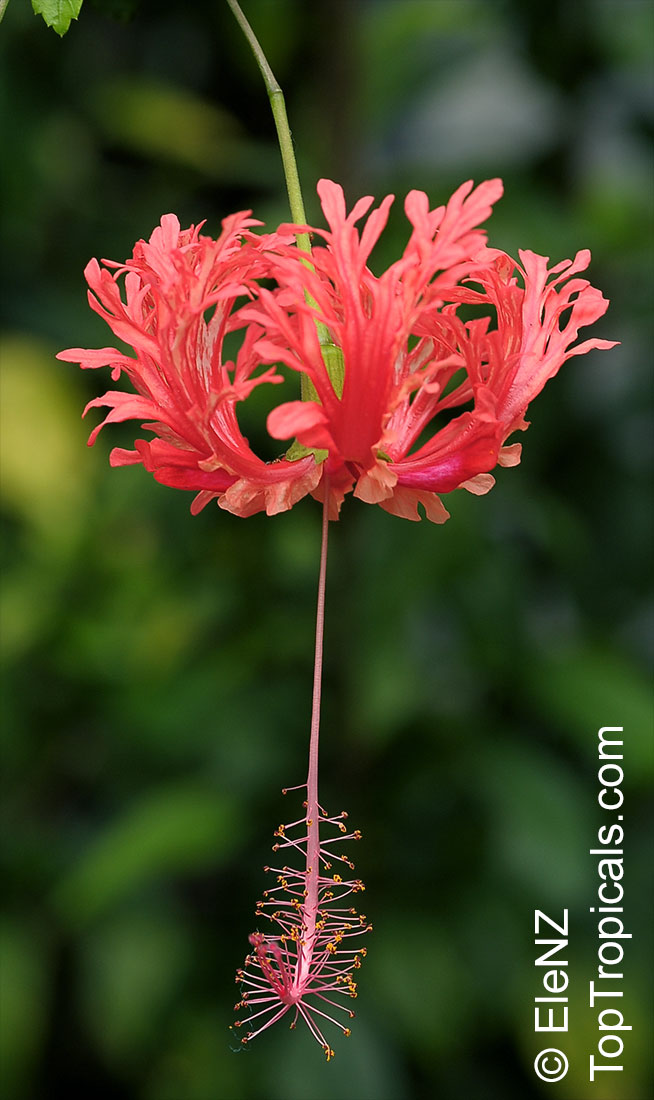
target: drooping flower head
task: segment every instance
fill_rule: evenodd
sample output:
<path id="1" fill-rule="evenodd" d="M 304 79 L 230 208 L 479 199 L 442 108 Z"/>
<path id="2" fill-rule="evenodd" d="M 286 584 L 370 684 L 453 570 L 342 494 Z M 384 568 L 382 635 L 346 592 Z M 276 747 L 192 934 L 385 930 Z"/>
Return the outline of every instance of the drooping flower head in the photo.
<path id="1" fill-rule="evenodd" d="M 248 937 L 253 950 L 236 976 L 242 995 L 234 1010 L 249 1012 L 245 1018 L 237 1020 L 233 1027 L 248 1029 L 241 1041 L 244 1045 L 291 1012 L 291 1029 L 302 1018 L 330 1061 L 334 1053 L 323 1031 L 326 1023 L 332 1024 L 348 1037 L 354 1013 L 346 1002 L 358 995 L 354 975 L 367 951 L 358 941 L 373 926 L 347 902 L 351 895 L 364 891 L 363 883 L 338 872 L 343 868 L 354 871 L 354 862 L 333 847 L 361 837 L 359 830 L 348 832 L 345 811 L 332 817 L 320 808 L 305 803 L 306 814 L 300 820 L 277 828 L 274 852 L 289 850 L 301 867 L 286 865 L 264 869 L 275 876 L 275 885 L 267 889 L 257 907 L 257 916 L 275 926 L 274 933 L 257 932 Z"/>
<path id="2" fill-rule="evenodd" d="M 506 444 L 513 431 L 524 429 L 527 406 L 568 358 L 614 344 L 596 338 L 574 345 L 580 329 L 601 317 L 609 302 L 579 274 L 589 266 L 587 250 L 548 269 L 548 260 L 529 251 L 520 251 L 520 263 L 487 246 L 483 223 L 503 190 L 500 180 L 463 184 L 445 205 L 430 211 L 426 194 L 413 190 L 404 201 L 411 232 L 403 255 L 377 277 L 367 263 L 387 221 L 392 195 L 370 212 L 361 231 L 357 225 L 374 203 L 371 197 L 360 199 L 348 215 L 342 188 L 324 179 L 317 185 L 328 229 L 283 225 L 275 235 L 256 234 L 247 213 L 226 218 L 218 241 L 202 235 L 196 226 L 181 232 L 177 218 L 167 214 L 148 242 L 139 241 L 125 265 L 88 263 L 89 304 L 136 353 L 132 357 L 114 348 L 67 350 L 58 357 L 88 367 L 110 366 L 115 381 L 124 371 L 137 392 L 111 391 L 87 405 L 111 408 L 103 424 L 137 418 L 155 438 L 136 441 L 134 450 L 113 449 L 112 465 L 141 463 L 163 484 L 196 491 L 193 512 L 214 498 L 222 508 L 242 516 L 285 511 L 309 491 L 321 499 L 328 477 L 331 515 L 335 519 L 346 492 L 408 519 L 419 519 L 418 504 L 435 523 L 449 518 L 440 496 L 460 487 L 483 494 L 495 483 L 490 470 L 519 462 L 520 444 Z M 267 428 L 273 439 L 295 441 L 284 458 L 266 463 L 253 452 L 239 425 L 237 406 L 260 384 L 282 382 L 279 363 L 304 376 L 309 399 L 281 403 L 268 415 Z M 292 241 L 302 227 L 321 240 L 308 258 Z M 224 358 L 224 337 L 238 330 L 243 342 L 233 362 Z"/>

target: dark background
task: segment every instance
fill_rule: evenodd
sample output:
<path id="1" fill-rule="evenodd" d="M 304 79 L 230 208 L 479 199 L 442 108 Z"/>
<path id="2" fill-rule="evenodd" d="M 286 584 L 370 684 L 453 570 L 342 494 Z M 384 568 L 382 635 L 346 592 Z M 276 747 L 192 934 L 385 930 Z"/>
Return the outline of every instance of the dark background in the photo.
<path id="1" fill-rule="evenodd" d="M 212 235 L 230 211 L 251 207 L 270 227 L 289 216 L 265 88 L 224 3 L 142 3 L 134 13 L 116 0 L 114 20 L 88 2 L 62 41 L 20 0 L 11 0 L 0 33 L 3 87 L 3 403 L 4 891 L 1 974 L 4 1095 L 21 1100 L 83 1095 L 94 1100 L 407 1100 L 549 1096 L 562 1100 L 643 1100 L 648 1094 L 648 838 L 645 799 L 652 772 L 648 686 L 652 605 L 645 587 L 652 535 L 647 479 L 653 443 L 646 410 L 652 363 L 652 4 L 633 0 L 526 3 L 483 0 L 243 0 L 286 95 L 310 220 L 319 218 L 314 183 L 323 174 L 343 182 L 350 198 L 394 192 L 399 200 L 374 262 L 379 269 L 398 256 L 407 237 L 401 198 L 417 186 L 437 205 L 464 179 L 503 176 L 507 192 L 490 223 L 490 243 L 513 253 L 523 246 L 559 259 L 592 248 L 591 279 L 613 303 L 592 334 L 622 341 L 620 348 L 571 360 L 532 407 L 521 466 L 501 472 L 489 496 L 450 495 L 445 527 L 407 523 L 349 498 L 330 538 L 321 796 L 363 830 L 356 869 L 366 882 L 365 909 L 373 924 L 352 1034 L 328 1066 L 307 1032 L 279 1026 L 237 1055 L 227 1028 L 274 827 L 296 814 L 279 789 L 305 778 L 320 510 L 310 497 L 281 517 L 241 520 L 210 506 L 197 519 L 188 515 L 190 496 L 159 486 L 139 467 L 109 471 L 108 451 L 135 438 L 132 427 L 108 429 L 89 453 L 79 412 L 110 380 L 53 360 L 60 347 L 112 344 L 113 338 L 86 305 L 82 269 L 92 255 L 120 260 L 172 209 L 185 225 L 207 218 Z M 634 1031 L 625 1033 L 624 1071 L 586 1080 L 598 1033 L 586 994 L 596 963 L 596 864 L 597 728 L 624 724 L 626 956 L 623 1007 Z M 570 1034 L 534 1036 L 533 908 L 555 914 L 570 909 Z M 564 1083 L 540 1086 L 531 1067 L 538 1049 L 551 1044 L 568 1052 L 571 1069 Z"/>

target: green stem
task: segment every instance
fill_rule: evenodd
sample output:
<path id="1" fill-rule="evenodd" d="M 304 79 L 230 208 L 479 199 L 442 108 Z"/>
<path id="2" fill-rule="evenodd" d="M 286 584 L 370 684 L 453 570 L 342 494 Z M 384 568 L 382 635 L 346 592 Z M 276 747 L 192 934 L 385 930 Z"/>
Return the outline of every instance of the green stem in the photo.
<path id="1" fill-rule="evenodd" d="M 263 51 L 237 0 L 226 0 L 230 7 L 250 46 L 261 71 L 268 94 L 279 141 L 292 219 L 297 224 L 306 224 L 306 217 L 297 166 L 283 92 L 275 77 Z M 297 235 L 298 247 L 307 252 L 311 252 L 309 234 L 303 233 Z"/>
<path id="2" fill-rule="evenodd" d="M 249 44 L 262 74 L 270 101 L 280 147 L 292 219 L 295 224 L 306 225 L 306 217 L 297 166 L 283 92 L 273 73 L 261 46 L 237 0 L 226 0 Z M 333 348 L 328 328 L 321 321 L 315 321 L 319 342 L 322 347 Z M 301 394 L 303 400 L 314 400 L 317 396 L 308 378 L 302 373 L 301 378 Z M 297 233 L 296 238 L 298 248 L 310 257 L 311 247 L 309 233 Z M 306 298 L 311 306 L 317 305 L 307 293 Z M 306 266 L 311 266 L 308 260 Z"/>
<path id="3" fill-rule="evenodd" d="M 1 23 L 8 3 L 8 0 L 0 0 L 0 21 Z"/>

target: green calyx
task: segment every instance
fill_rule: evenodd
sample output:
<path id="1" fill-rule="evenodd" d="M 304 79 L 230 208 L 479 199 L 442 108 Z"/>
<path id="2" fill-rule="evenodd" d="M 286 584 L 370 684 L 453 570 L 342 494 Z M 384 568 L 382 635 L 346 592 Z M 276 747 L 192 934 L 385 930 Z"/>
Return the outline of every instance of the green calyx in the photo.
<path id="1" fill-rule="evenodd" d="M 341 349 L 332 343 L 321 344 L 321 350 L 326 369 L 336 396 L 340 401 L 343 392 L 345 373 L 344 357 Z M 285 456 L 288 461 L 295 461 L 313 453 L 317 465 L 324 462 L 329 452 L 325 449 L 318 449 L 308 448 L 295 440 L 288 449 Z M 314 384 L 304 373 L 301 377 L 301 397 L 303 401 L 313 401 L 320 404 L 320 399 Z"/>
<path id="2" fill-rule="evenodd" d="M 332 386 L 339 401 L 342 397 L 344 387 L 345 371 L 344 359 L 342 349 L 332 343 L 322 345 L 322 355 Z"/>
<path id="3" fill-rule="evenodd" d="M 313 454 L 316 464 L 319 465 L 328 457 L 328 450 L 324 449 L 316 449 L 308 448 L 295 439 L 285 454 L 285 458 L 289 461 L 296 461 L 305 457 L 308 455 Z"/>

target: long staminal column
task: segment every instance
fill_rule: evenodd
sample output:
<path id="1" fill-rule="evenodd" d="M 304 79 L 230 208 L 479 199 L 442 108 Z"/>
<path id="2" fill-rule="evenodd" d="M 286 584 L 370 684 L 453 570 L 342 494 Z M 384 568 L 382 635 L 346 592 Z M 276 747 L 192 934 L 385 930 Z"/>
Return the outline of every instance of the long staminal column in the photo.
<path id="1" fill-rule="evenodd" d="M 300 985 L 310 965 L 317 918 L 320 840 L 318 789 L 319 738 L 323 650 L 326 577 L 329 524 L 329 486 L 325 475 L 321 546 L 316 622 L 313 690 L 308 773 L 307 780 L 307 823 L 306 880 L 307 895 L 305 905 L 305 917 L 307 924 L 295 982 Z"/>
<path id="2" fill-rule="evenodd" d="M 266 890 L 257 905 L 257 916 L 272 923 L 276 930 L 268 934 L 257 931 L 248 937 L 253 950 L 235 977 L 241 988 L 241 999 L 235 1006 L 235 1011 L 248 1010 L 248 1016 L 235 1022 L 234 1028 L 249 1027 L 241 1042 L 246 1044 L 292 1010 L 291 1029 L 301 1016 L 329 1059 L 335 1054 L 323 1032 L 324 1020 L 334 1025 L 347 1037 L 350 1033 L 349 1022 L 355 1014 L 343 1001 L 357 997 L 354 975 L 367 951 L 359 945 L 360 937 L 373 927 L 349 902 L 351 895 L 365 890 L 362 881 L 347 876 L 355 867 L 349 856 L 335 849 L 336 844 L 361 838 L 359 830 L 348 831 L 345 811 L 332 816 L 320 806 L 318 795 L 318 761 L 328 523 L 329 493 L 326 485 L 323 512 L 309 761 L 307 782 L 297 789 L 306 790 L 303 818 L 277 828 L 273 852 L 289 852 L 300 866 L 284 865 L 264 869 L 275 876 L 276 884 Z M 342 874 L 333 869 L 341 864 Z"/>

